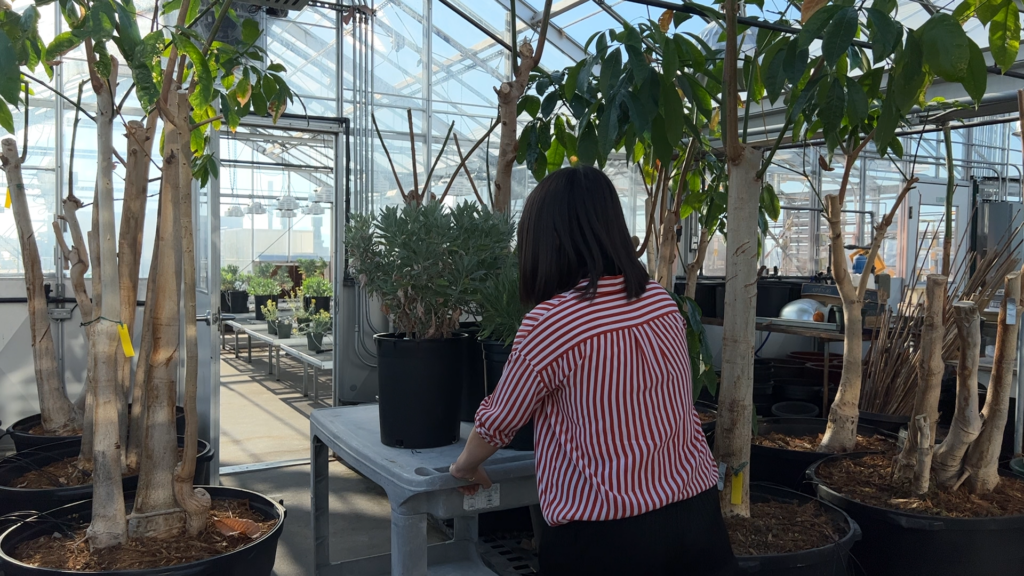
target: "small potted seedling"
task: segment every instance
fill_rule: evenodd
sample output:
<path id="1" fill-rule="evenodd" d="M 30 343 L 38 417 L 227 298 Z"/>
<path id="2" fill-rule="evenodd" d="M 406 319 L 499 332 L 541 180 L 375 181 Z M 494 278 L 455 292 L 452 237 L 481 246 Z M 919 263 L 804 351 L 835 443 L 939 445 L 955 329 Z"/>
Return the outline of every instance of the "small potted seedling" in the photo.
<path id="1" fill-rule="evenodd" d="M 275 323 L 276 325 L 276 331 L 279 338 L 284 339 L 292 338 L 291 337 L 294 326 L 292 317 L 284 317 L 279 315 Z"/>
<path id="2" fill-rule="evenodd" d="M 278 334 L 277 323 L 279 313 L 276 302 L 272 300 L 268 300 L 259 310 L 266 321 L 269 333 L 274 335 Z"/>
<path id="3" fill-rule="evenodd" d="M 324 338 L 326 333 L 331 330 L 332 320 L 331 314 L 323 310 L 314 312 L 310 316 L 310 321 L 301 330 L 305 333 L 307 340 L 307 346 L 311 352 L 320 352 L 324 350 Z"/>
<path id="4" fill-rule="evenodd" d="M 296 311 L 294 317 L 297 326 L 301 329 L 310 323 L 317 310 L 300 306 Z"/>

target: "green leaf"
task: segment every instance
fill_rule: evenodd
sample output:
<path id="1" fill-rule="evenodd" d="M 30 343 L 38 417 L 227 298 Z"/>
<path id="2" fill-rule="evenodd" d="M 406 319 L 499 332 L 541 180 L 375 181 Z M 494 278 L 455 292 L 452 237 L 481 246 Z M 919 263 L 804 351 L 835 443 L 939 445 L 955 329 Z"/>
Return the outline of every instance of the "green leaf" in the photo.
<path id="1" fill-rule="evenodd" d="M 821 8 L 814 13 L 803 26 L 797 37 L 797 43 L 802 50 L 808 48 L 812 42 L 820 37 L 832 20 L 831 19 L 845 7 L 833 4 L 829 4 Z"/>
<path id="2" fill-rule="evenodd" d="M 855 126 L 867 118 L 869 104 L 863 88 L 857 81 L 848 76 L 845 81 L 847 92 L 847 110 L 846 112 L 850 126 Z"/>
<path id="3" fill-rule="evenodd" d="M 285 66 L 280 63 L 275 62 L 270 64 L 266 69 L 270 72 L 284 73 L 287 71 Z"/>
<path id="4" fill-rule="evenodd" d="M 936 13 L 915 33 L 920 37 L 925 62 L 933 73 L 948 81 L 959 82 L 966 76 L 970 58 L 968 43 L 969 39 L 958 21 L 950 15 L 945 13 Z"/>
<path id="5" fill-rule="evenodd" d="M 254 44 L 259 39 L 261 32 L 258 22 L 255 19 L 243 19 L 241 34 L 242 42 L 246 44 Z"/>
<path id="6" fill-rule="evenodd" d="M 567 74 L 563 87 L 563 92 L 566 99 L 571 100 L 576 91 L 576 86 L 580 74 L 580 70 L 584 64 L 582 60 L 575 65 L 569 68 Z"/>
<path id="7" fill-rule="evenodd" d="M 883 104 L 879 118 L 876 127 L 874 139 L 879 155 L 884 156 L 885 152 L 889 147 L 894 138 L 895 132 L 899 122 L 900 113 L 895 102 L 888 98 Z"/>
<path id="8" fill-rule="evenodd" d="M 545 118 L 550 117 L 561 100 L 559 91 L 552 91 L 546 96 L 542 102 L 540 110 L 540 115 Z"/>
<path id="9" fill-rule="evenodd" d="M 591 122 L 583 131 L 579 138 L 576 155 L 578 160 L 576 161 L 581 165 L 591 166 L 595 164 L 599 154 L 598 141 L 596 131 Z"/>
<path id="10" fill-rule="evenodd" d="M 962 83 L 965 89 L 971 97 L 976 107 L 980 104 L 981 100 L 985 93 L 987 88 L 987 65 L 980 48 L 973 40 L 969 40 L 970 61 L 968 66 L 967 71 Z"/>
<path id="11" fill-rule="evenodd" d="M 845 7 L 838 12 L 825 30 L 821 46 L 822 53 L 828 66 L 834 66 L 851 45 L 858 28 L 858 17 L 857 10 L 852 7 Z M 828 7 L 818 11 L 815 15 L 819 14 Z"/>
<path id="12" fill-rule="evenodd" d="M 619 120 L 619 111 L 621 100 L 621 95 L 615 95 L 606 103 L 605 108 L 598 127 L 598 147 L 601 154 L 606 156 L 614 149 L 618 142 L 620 129 Z"/>
<path id="13" fill-rule="evenodd" d="M 994 21 L 998 14 L 1006 9 L 1007 5 L 1014 4 L 1013 0 L 978 0 L 975 14 L 983 25 L 987 25 Z"/>
<path id="14" fill-rule="evenodd" d="M 870 37 L 874 62 L 880 63 L 891 55 L 902 38 L 903 30 L 888 13 L 872 7 L 865 10 L 872 33 Z"/>
<path id="15" fill-rule="evenodd" d="M 608 98 L 611 90 L 619 81 L 622 74 L 622 55 L 620 50 L 617 49 L 610 52 L 602 62 L 598 88 L 602 95 Z"/>
<path id="16" fill-rule="evenodd" d="M 761 69 L 761 77 L 770 102 L 775 103 L 779 98 L 785 86 L 786 78 L 784 65 L 786 56 L 786 50 L 790 44 L 789 38 L 783 38 L 768 48 L 763 59 Z"/>
<path id="17" fill-rule="evenodd" d="M 262 81 L 253 88 L 251 99 L 253 111 L 256 115 L 262 117 L 267 116 L 268 112 L 268 103 L 261 89 Z"/>
<path id="18" fill-rule="evenodd" d="M 565 149 L 556 138 L 548 150 L 546 157 L 547 159 L 547 172 L 549 173 L 560 169 L 565 159 Z"/>
<path id="19" fill-rule="evenodd" d="M 540 98 L 534 95 L 527 94 L 520 99 L 517 105 L 517 116 L 526 113 L 533 119 L 535 119 L 540 110 L 541 104 Z"/>
<path id="20" fill-rule="evenodd" d="M 839 130 L 842 124 L 846 109 L 846 96 L 842 79 L 836 78 L 826 85 L 822 85 L 821 90 L 825 90 L 825 94 L 824 99 L 820 101 L 820 107 L 819 116 L 822 122 L 825 134 L 834 133 Z"/>
<path id="21" fill-rule="evenodd" d="M 670 78 L 662 78 L 660 96 L 660 111 L 665 123 L 665 136 L 674 147 L 682 140 L 684 133 L 684 118 L 686 114 L 683 104 L 675 85 Z"/>
<path id="22" fill-rule="evenodd" d="M 798 41 L 791 41 L 786 48 L 783 66 L 785 72 L 786 78 L 791 83 L 795 85 L 800 81 L 804 74 L 809 60 L 809 50 L 806 48 L 801 48 Z"/>
<path id="23" fill-rule="evenodd" d="M 683 92 L 686 97 L 693 103 L 700 115 L 709 120 L 713 114 L 713 107 L 711 95 L 705 86 L 698 81 L 695 77 L 687 73 L 676 77 L 676 83 Z"/>
<path id="24" fill-rule="evenodd" d="M 977 8 L 977 0 L 963 0 L 956 8 L 953 12 L 953 17 L 962 24 L 966 23 L 974 14 Z"/>
<path id="25" fill-rule="evenodd" d="M 890 14 L 896 9 L 898 4 L 898 0 L 873 0 L 871 8 L 877 10 L 878 10 L 886 14 Z"/>
<path id="26" fill-rule="evenodd" d="M 15 134 L 15 129 L 13 120 L 13 116 L 6 102 L 0 99 L 0 127 L 1 127 L 11 134 Z"/>
<path id="27" fill-rule="evenodd" d="M 591 75 L 596 59 L 592 56 L 583 61 L 583 65 L 580 70 L 575 89 L 580 95 L 586 97 L 591 85 Z"/>
<path id="28" fill-rule="evenodd" d="M 524 128 L 520 135 L 517 150 L 516 162 L 519 164 L 526 162 L 527 158 L 530 154 L 537 154 L 536 145 L 536 141 L 534 137 L 536 126 L 535 122 L 529 122 Z M 532 146 L 535 150 L 530 150 Z"/>
<path id="29" fill-rule="evenodd" d="M 760 207 L 764 210 L 766 215 L 773 221 L 777 222 L 781 214 L 781 205 L 780 200 L 771 184 L 765 184 L 762 189 L 760 200 Z"/>
<path id="30" fill-rule="evenodd" d="M 208 62 L 199 49 L 191 39 L 179 34 L 174 34 L 173 39 L 180 53 L 185 55 L 194 68 L 196 76 L 194 80 L 196 88 L 194 92 L 190 95 L 189 100 L 193 107 L 197 109 L 202 109 L 208 106 L 213 100 L 214 88 L 214 77 Z"/>
<path id="31" fill-rule="evenodd" d="M 1004 73 L 1014 64 L 1019 50 L 1021 33 L 1019 9 L 1014 1 L 1008 1 L 992 18 L 989 30 L 989 43 L 991 52 L 996 64 L 1001 68 Z"/>
<path id="32" fill-rule="evenodd" d="M 105 42 L 99 42 L 94 45 L 94 51 L 97 57 L 97 60 L 95 65 L 97 73 L 99 74 L 101 78 L 109 78 L 112 72 L 112 60 Z"/>
<path id="33" fill-rule="evenodd" d="M 922 47 L 916 34 L 907 34 L 905 47 L 896 56 L 894 69 L 889 79 L 889 94 L 885 100 L 894 100 L 900 112 L 905 114 L 918 102 L 927 79 L 924 65 Z"/>
<path id="34" fill-rule="evenodd" d="M 670 164 L 672 160 L 674 149 L 673 143 L 669 138 L 666 131 L 667 127 L 667 122 L 659 115 L 652 124 L 651 131 L 651 137 L 653 148 L 653 154 L 655 159 L 666 165 Z"/>
<path id="35" fill-rule="evenodd" d="M 46 49 L 47 60 L 51 62 L 56 62 L 59 58 L 75 49 L 82 43 L 82 39 L 77 37 L 71 32 L 63 32 L 54 37 Z"/>

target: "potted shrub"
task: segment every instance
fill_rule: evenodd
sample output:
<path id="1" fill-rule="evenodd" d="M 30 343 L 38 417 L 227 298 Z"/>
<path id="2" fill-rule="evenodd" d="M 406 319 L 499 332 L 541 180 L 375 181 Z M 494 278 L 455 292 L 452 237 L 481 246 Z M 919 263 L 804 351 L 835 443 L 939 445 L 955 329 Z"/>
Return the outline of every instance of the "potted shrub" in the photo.
<path id="1" fill-rule="evenodd" d="M 333 288 L 329 280 L 321 276 L 304 277 L 301 288 L 303 296 L 301 305 L 305 308 L 313 308 L 319 311 L 325 311 L 330 313 Z"/>
<path id="2" fill-rule="evenodd" d="M 466 335 L 458 333 L 461 316 L 473 305 L 472 301 L 490 272 L 483 267 L 500 253 L 510 251 L 512 227 L 506 217 L 465 202 L 449 210 L 438 202 L 385 207 L 378 215 L 354 215 L 347 232 L 353 274 L 372 297 L 380 298 L 395 327 L 395 333 L 375 335 L 378 363 L 381 440 L 385 445 L 409 448 L 427 448 L 451 444 L 459 440 L 459 414 Z"/>
<path id="3" fill-rule="evenodd" d="M 294 325 L 294 320 L 290 317 L 284 317 L 279 315 L 275 323 L 276 327 L 276 332 L 279 338 L 284 339 L 291 338 Z"/>
<path id="4" fill-rule="evenodd" d="M 310 316 L 310 321 L 300 328 L 300 331 L 306 335 L 308 349 L 313 352 L 320 352 L 324 350 L 324 336 L 331 330 L 332 324 L 332 317 L 328 312 L 322 311 L 317 311 Z"/>
<path id="5" fill-rule="evenodd" d="M 244 288 L 247 282 L 247 276 L 240 273 L 238 265 L 228 265 L 221 268 L 221 308 L 223 312 L 234 313 L 246 313 L 248 310 L 248 294 Z"/>
<path id="6" fill-rule="evenodd" d="M 253 295 L 257 321 L 266 319 L 264 309 L 269 302 L 273 302 L 276 309 L 276 302 L 281 291 L 280 285 L 273 279 L 261 277 L 253 277 L 248 284 L 248 293 Z"/>
<path id="7" fill-rule="evenodd" d="M 268 329 L 268 333 L 276 335 L 278 334 L 277 325 L 279 314 L 276 301 L 272 300 L 268 300 L 259 310 L 266 321 Z"/>

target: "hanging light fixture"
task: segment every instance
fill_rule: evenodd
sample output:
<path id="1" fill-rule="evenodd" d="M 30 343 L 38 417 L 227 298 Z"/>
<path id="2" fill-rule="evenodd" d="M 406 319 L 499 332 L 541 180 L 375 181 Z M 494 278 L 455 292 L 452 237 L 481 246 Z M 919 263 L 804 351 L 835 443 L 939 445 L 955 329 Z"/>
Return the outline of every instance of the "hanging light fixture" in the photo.
<path id="1" fill-rule="evenodd" d="M 281 217 L 289 218 L 294 216 L 295 210 L 299 210 L 299 205 L 297 199 L 291 195 L 290 182 L 290 171 L 287 175 L 287 187 L 284 195 L 278 199 L 277 210 L 282 212 Z M 285 216 L 283 212 L 291 212 L 292 216 Z"/>
<path id="2" fill-rule="evenodd" d="M 241 207 L 236 205 L 233 205 L 225 212 L 224 217 L 244 217 L 245 213 Z"/>
<path id="3" fill-rule="evenodd" d="M 245 209 L 245 214 L 256 215 L 261 215 L 266 214 L 267 210 L 260 201 L 255 201 Z"/>
<path id="4" fill-rule="evenodd" d="M 283 209 L 283 210 L 279 208 L 279 217 L 287 219 L 295 218 L 297 212 L 293 209 Z"/>
<path id="5" fill-rule="evenodd" d="M 303 212 L 308 215 L 316 216 L 323 215 L 325 211 L 322 205 L 319 202 L 315 201 L 310 203 L 310 205 L 304 208 Z"/>
<path id="6" fill-rule="evenodd" d="M 323 203 L 332 203 L 333 201 L 334 192 L 333 187 L 326 185 L 317 188 L 317 190 L 314 196 L 314 202 Z"/>

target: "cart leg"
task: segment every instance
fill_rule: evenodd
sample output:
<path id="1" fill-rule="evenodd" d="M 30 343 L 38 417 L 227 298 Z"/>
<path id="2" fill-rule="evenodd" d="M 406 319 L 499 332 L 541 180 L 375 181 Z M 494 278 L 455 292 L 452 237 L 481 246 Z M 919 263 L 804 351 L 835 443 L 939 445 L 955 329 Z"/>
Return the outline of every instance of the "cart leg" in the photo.
<path id="1" fill-rule="evenodd" d="M 234 354 L 236 359 L 240 358 L 239 357 L 239 343 L 238 332 L 233 329 L 234 337 L 234 343 L 235 347 Z"/>
<path id="2" fill-rule="evenodd" d="M 464 517 L 458 517 L 454 518 L 454 540 L 461 541 L 476 542 L 478 539 L 478 516 L 468 516 Z"/>
<path id="3" fill-rule="evenodd" d="M 313 375 L 312 388 L 313 400 L 314 404 L 319 402 L 318 392 L 319 374 L 319 370 L 315 365 L 313 368 Z"/>
<path id="4" fill-rule="evenodd" d="M 826 342 L 824 348 L 823 388 L 823 393 L 822 418 L 828 418 L 828 399 L 829 385 L 830 365 L 830 361 L 829 357 L 830 353 L 828 342 Z"/>
<path id="5" fill-rule="evenodd" d="M 268 351 L 268 375 L 273 374 L 274 360 L 274 347 L 271 343 L 267 343 Z"/>
<path id="6" fill-rule="evenodd" d="M 303 397 L 308 397 L 308 365 L 303 361 L 303 372 L 302 393 Z"/>
<path id="7" fill-rule="evenodd" d="M 427 576 L 427 537 L 426 533 L 427 515 L 423 514 L 404 516 L 392 510 L 391 549 L 391 576 Z"/>
<path id="8" fill-rule="evenodd" d="M 312 533 L 314 544 L 314 575 L 320 575 L 321 571 L 330 567 L 329 540 L 329 512 L 328 508 L 329 496 L 329 466 L 327 446 L 314 436 L 311 440 L 311 511 Z"/>
<path id="9" fill-rule="evenodd" d="M 277 376 L 276 380 L 279 381 L 281 380 L 280 376 L 281 374 L 280 347 L 276 347 L 276 352 L 272 352 L 276 357 L 276 368 L 275 372 Z"/>
<path id="10" fill-rule="evenodd" d="M 252 361 L 252 340 L 251 335 L 247 333 L 247 347 L 248 361 L 251 365 Z"/>

